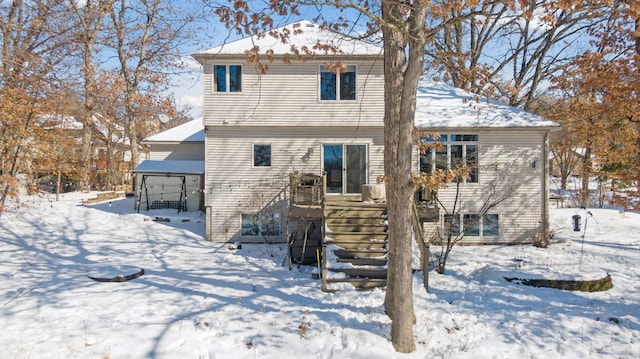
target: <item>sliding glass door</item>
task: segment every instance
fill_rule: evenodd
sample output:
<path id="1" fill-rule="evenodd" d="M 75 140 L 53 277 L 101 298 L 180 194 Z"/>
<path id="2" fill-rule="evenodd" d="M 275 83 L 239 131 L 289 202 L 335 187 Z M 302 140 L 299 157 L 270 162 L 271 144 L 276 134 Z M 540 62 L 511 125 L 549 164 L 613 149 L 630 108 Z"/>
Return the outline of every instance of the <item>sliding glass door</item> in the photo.
<path id="1" fill-rule="evenodd" d="M 338 194 L 357 194 L 361 193 L 362 185 L 367 183 L 367 145 L 327 144 L 323 145 L 323 158 L 324 170 L 327 175 L 327 193 Z"/>

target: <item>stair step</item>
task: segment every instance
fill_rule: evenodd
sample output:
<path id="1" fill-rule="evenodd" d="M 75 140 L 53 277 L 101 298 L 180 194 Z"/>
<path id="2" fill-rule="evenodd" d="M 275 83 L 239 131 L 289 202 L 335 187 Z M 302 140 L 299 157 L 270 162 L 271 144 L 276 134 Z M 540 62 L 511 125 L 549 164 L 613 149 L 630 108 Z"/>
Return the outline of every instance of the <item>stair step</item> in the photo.
<path id="1" fill-rule="evenodd" d="M 384 224 L 374 223 L 376 224 L 358 223 L 331 223 L 327 225 L 331 232 L 370 232 L 383 233 L 387 231 L 387 226 Z"/>
<path id="2" fill-rule="evenodd" d="M 324 213 L 325 217 L 382 217 L 386 213 L 386 209 L 378 208 L 325 208 Z"/>
<path id="3" fill-rule="evenodd" d="M 325 208 L 334 209 L 334 208 L 341 209 L 372 209 L 370 210 L 377 209 L 381 209 L 386 210 L 388 206 L 384 203 L 379 203 L 359 202 L 355 201 L 349 202 L 332 202 L 330 201 L 325 203 Z"/>
<path id="4" fill-rule="evenodd" d="M 375 249 L 355 248 L 352 249 L 336 249 L 332 252 L 338 257 L 348 259 L 346 258 L 359 259 L 380 259 L 387 254 L 387 249 Z"/>
<path id="5" fill-rule="evenodd" d="M 351 249 L 386 249 L 387 242 L 383 240 L 348 240 L 344 239 L 340 240 L 333 240 L 327 239 L 326 244 L 335 245 L 342 248 Z"/>
<path id="6" fill-rule="evenodd" d="M 324 213 L 324 217 L 329 219 L 348 218 L 362 218 L 379 219 L 383 221 L 386 219 L 384 214 L 380 213 L 373 213 L 351 212 L 346 212 L 342 212 L 334 213 Z"/>
<path id="7" fill-rule="evenodd" d="M 327 269 L 335 273 L 343 273 L 352 279 L 356 278 L 369 279 L 387 279 L 387 268 L 379 268 L 329 268 Z"/>
<path id="8" fill-rule="evenodd" d="M 381 279 L 359 278 L 335 278 L 337 279 L 328 278 L 326 283 L 349 283 L 353 285 L 357 290 L 371 290 L 375 288 L 386 287 L 386 279 Z"/>
<path id="9" fill-rule="evenodd" d="M 372 240 L 381 241 L 386 241 L 387 237 L 387 233 L 385 232 L 380 233 L 376 232 L 331 232 L 326 234 L 327 240 L 331 239 L 336 242 L 345 241 L 374 241 Z"/>
<path id="10" fill-rule="evenodd" d="M 349 283 L 359 290 L 369 290 L 374 288 L 386 286 L 387 270 L 386 250 L 388 237 L 385 214 L 387 210 L 385 204 L 379 204 L 356 202 L 345 202 L 328 205 L 324 209 L 325 223 L 327 229 L 325 244 L 332 245 L 339 248 L 329 248 L 337 258 L 333 259 L 335 267 L 346 264 L 351 268 L 332 268 L 331 263 L 327 263 L 327 270 L 336 273 L 345 273 L 341 278 L 327 278 L 325 283 Z"/>
<path id="11" fill-rule="evenodd" d="M 331 204 L 354 203 L 358 204 L 362 203 L 362 196 L 359 194 L 334 195 L 333 195 L 328 194 L 326 197 L 326 201 L 327 205 Z"/>
<path id="12" fill-rule="evenodd" d="M 343 217 L 325 217 L 325 222 L 327 225 L 336 224 L 366 224 L 381 225 L 385 223 L 386 219 L 381 217 L 353 217 L 345 216 Z"/>
<path id="13" fill-rule="evenodd" d="M 337 262 L 342 263 L 349 263 L 355 266 L 383 266 L 387 264 L 387 260 L 385 259 L 362 258 L 339 258 L 338 257 Z"/>

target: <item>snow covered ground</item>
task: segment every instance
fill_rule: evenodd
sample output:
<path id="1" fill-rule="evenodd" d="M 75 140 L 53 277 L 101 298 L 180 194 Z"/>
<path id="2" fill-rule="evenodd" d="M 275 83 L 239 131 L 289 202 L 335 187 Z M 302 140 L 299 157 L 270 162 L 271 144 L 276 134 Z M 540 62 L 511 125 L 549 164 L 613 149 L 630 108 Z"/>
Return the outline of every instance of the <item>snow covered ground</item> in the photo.
<path id="1" fill-rule="evenodd" d="M 284 245 L 243 245 L 241 249 L 230 249 L 231 245 L 204 242 L 204 217 L 200 214 L 176 214 L 174 210 L 157 210 L 135 214 L 130 198 L 85 207 L 80 202 L 87 194 L 68 193 L 55 203 L 44 196 L 30 198 L 0 217 L 0 358 L 437 358 L 640 358 L 640 214 L 592 209 L 583 242 L 580 232 L 572 232 L 571 217 L 577 209 L 552 209 L 552 227 L 557 241 L 546 250 L 527 246 L 455 247 L 444 275 L 430 273 L 430 293 L 423 289 L 421 272 L 414 276 L 414 298 L 417 320 L 415 327 L 417 350 L 411 354 L 396 354 L 389 341 L 390 322 L 383 310 L 384 291 L 360 292 L 348 289 L 331 294 L 320 291 L 320 281 L 311 278 L 313 267 L 287 268 Z M 610 273 L 615 287 L 605 292 L 588 293 L 529 287 L 505 281 L 504 277 L 547 275 L 597 277 Z M 124 282 L 96 282 L 88 276 L 128 275 L 142 268 L 146 272 L 141 277 Z M 170 218 L 170 222 L 151 222 L 155 216 Z"/>

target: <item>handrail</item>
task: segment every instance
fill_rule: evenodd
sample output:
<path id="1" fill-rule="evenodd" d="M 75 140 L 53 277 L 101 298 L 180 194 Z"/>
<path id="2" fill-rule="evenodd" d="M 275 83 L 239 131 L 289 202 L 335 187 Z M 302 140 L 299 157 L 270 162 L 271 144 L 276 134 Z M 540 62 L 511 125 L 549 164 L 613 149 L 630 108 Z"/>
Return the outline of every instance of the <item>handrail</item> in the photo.
<path id="1" fill-rule="evenodd" d="M 415 201 L 412 201 L 412 225 L 413 225 L 416 236 L 416 240 L 418 240 L 418 236 L 420 238 L 420 242 L 424 242 L 423 229 L 421 225 L 420 224 L 419 216 L 417 208 L 416 203 Z"/>
<path id="2" fill-rule="evenodd" d="M 418 245 L 420 251 L 421 257 L 420 262 L 424 277 L 424 286 L 428 293 L 428 282 L 429 260 L 429 245 L 425 240 L 422 226 L 420 220 L 417 208 L 415 201 L 412 201 L 412 222 L 414 230 L 416 241 Z"/>
<path id="3" fill-rule="evenodd" d="M 327 272 L 326 263 L 327 265 L 326 235 L 326 222 L 325 218 L 326 196 L 326 172 L 322 172 L 321 177 L 322 189 L 320 194 L 322 215 L 321 226 L 321 233 L 322 237 L 321 242 L 322 253 L 321 258 L 322 262 L 320 275 L 322 283 L 322 291 L 326 292 L 328 291 L 327 284 L 327 277 L 326 279 Z"/>
<path id="4" fill-rule="evenodd" d="M 296 205 L 319 205 L 322 199 L 321 196 L 322 189 L 321 175 L 315 175 L 307 173 L 300 174 L 299 172 L 289 173 L 290 191 L 290 196 L 291 204 Z M 304 179 L 305 184 L 303 186 L 301 181 Z M 301 192 L 303 187 L 305 188 L 305 192 Z"/>

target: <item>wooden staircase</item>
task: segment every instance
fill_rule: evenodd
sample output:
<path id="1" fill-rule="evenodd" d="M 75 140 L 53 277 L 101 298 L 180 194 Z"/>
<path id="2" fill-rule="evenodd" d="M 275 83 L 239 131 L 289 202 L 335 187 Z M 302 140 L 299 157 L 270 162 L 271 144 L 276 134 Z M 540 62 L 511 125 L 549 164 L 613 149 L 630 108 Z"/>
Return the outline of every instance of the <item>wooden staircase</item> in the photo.
<path id="1" fill-rule="evenodd" d="M 386 204 L 363 203 L 361 195 L 348 195 L 334 196 L 326 194 L 326 177 L 321 175 L 292 173 L 290 177 L 291 186 L 289 214 L 289 224 L 291 231 L 288 237 L 290 249 L 289 264 L 316 264 L 319 268 L 323 291 L 333 291 L 342 283 L 349 283 L 358 289 L 363 290 L 386 286 L 388 253 L 387 212 Z M 423 222 L 438 222 L 439 212 L 437 207 L 429 206 L 424 193 L 420 192 L 415 201 L 420 202 L 419 208 L 414 202 L 412 221 L 415 237 L 420 253 L 420 269 L 424 274 L 424 286 L 428 288 L 429 248 L 422 231 Z M 430 193 L 427 199 L 432 202 L 434 193 Z"/>
<path id="2" fill-rule="evenodd" d="M 387 270 L 387 243 L 386 204 L 363 203 L 357 199 L 347 200 L 342 196 L 340 199 L 328 199 L 324 209 L 325 233 L 323 245 L 323 290 L 332 291 L 331 284 L 342 283 L 350 283 L 359 290 L 366 290 L 386 286 Z"/>

